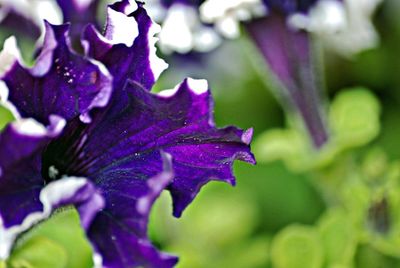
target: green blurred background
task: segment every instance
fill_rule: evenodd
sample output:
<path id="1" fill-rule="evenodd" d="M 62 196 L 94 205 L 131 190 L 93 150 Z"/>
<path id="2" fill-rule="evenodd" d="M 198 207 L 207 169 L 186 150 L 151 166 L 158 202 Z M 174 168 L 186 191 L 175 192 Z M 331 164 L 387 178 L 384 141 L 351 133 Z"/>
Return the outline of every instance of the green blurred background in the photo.
<path id="1" fill-rule="evenodd" d="M 382 40 L 377 48 L 364 52 L 351 59 L 341 57 L 329 51 L 324 53 L 324 64 L 327 100 L 326 108 L 332 141 L 318 153 L 312 150 L 304 133 L 275 99 L 268 85 L 267 74 L 263 73 L 253 46 L 247 38 L 227 42 L 215 52 L 205 55 L 196 55 L 190 58 L 176 57 L 167 58 L 171 68 L 162 75 L 155 91 L 173 87 L 185 77 L 206 78 L 211 86 L 215 100 L 215 115 L 218 126 L 234 125 L 244 128 L 254 127 L 255 139 L 252 146 L 259 163 L 255 166 L 237 162 L 234 168 L 237 179 L 237 187 L 215 182 L 204 187 L 198 197 L 184 213 L 181 219 L 171 217 L 171 202 L 168 192 L 162 196 L 153 210 L 150 227 L 150 237 L 160 249 L 180 256 L 179 268 L 223 267 L 242 268 L 272 267 L 277 268 L 383 268 L 400 267 L 400 43 L 400 0 L 387 0 L 379 8 L 373 20 Z M 52 219 L 40 225 L 20 239 L 8 264 L 14 268 L 51 267 L 85 268 L 92 266 L 90 249 L 79 226 L 77 215 L 73 210 L 64 210 L 54 215 Z"/>

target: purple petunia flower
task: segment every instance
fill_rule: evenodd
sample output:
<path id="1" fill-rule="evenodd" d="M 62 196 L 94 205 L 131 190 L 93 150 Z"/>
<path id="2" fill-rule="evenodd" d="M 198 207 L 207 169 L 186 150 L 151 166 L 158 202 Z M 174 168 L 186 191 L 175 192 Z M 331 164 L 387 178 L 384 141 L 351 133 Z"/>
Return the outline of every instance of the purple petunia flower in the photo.
<path id="1" fill-rule="evenodd" d="M 171 191 L 174 205 L 174 215 L 179 217 L 188 204 L 194 199 L 202 186 L 214 179 L 234 184 L 232 165 L 236 159 L 254 163 L 254 158 L 249 147 L 252 136 L 252 130 L 245 131 L 232 127 L 217 129 L 212 118 L 212 100 L 206 80 L 187 79 L 175 88 L 154 95 L 150 90 L 160 74 L 168 66 L 155 55 L 155 34 L 159 30 L 147 14 L 141 3 L 125 0 L 110 6 L 107 12 L 107 22 L 104 34 L 100 34 L 93 25 L 86 28 L 82 44 L 87 56 L 80 56 L 70 48 L 69 25 L 56 26 L 46 22 L 46 32 L 41 52 L 32 68 L 25 67 L 20 58 L 13 37 L 7 40 L 0 55 L 2 83 L 0 87 L 1 101 L 15 112 L 16 121 L 8 125 L 0 135 L 0 260 L 9 256 L 13 244 L 20 234 L 38 222 L 48 218 L 55 209 L 67 205 L 74 205 L 80 214 L 82 225 L 85 229 L 95 251 L 94 262 L 97 267 L 173 267 L 178 258 L 157 251 L 147 237 L 147 226 L 150 208 L 163 189 Z"/>

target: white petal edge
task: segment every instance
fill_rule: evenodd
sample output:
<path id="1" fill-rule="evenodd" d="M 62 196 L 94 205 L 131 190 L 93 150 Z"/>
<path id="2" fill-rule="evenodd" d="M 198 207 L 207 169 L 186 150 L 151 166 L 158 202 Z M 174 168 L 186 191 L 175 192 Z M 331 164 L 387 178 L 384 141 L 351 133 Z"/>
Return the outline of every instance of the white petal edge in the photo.
<path id="1" fill-rule="evenodd" d="M 54 0 L 33 0 L 33 9 L 35 13 L 34 18 L 35 19 L 36 19 L 39 26 L 43 26 L 43 20 L 46 20 L 53 24 L 54 24 L 58 25 L 63 23 L 63 19 L 62 12 L 60 8 Z M 27 11 L 32 13 L 32 10 Z"/>
<path id="2" fill-rule="evenodd" d="M 16 107 L 9 101 L 8 102 L 9 90 L 7 86 L 4 81 L 0 80 L 0 105 L 1 105 L 10 111 L 14 118 L 17 120 L 21 119 L 21 117 Z"/>
<path id="3" fill-rule="evenodd" d="M 99 253 L 95 252 L 93 254 L 92 260 L 93 258 L 93 268 L 106 268 L 103 265 L 103 259 L 101 255 Z"/>
<path id="4" fill-rule="evenodd" d="M 130 17 L 125 14 L 121 12 L 116 11 L 109 7 L 107 10 L 107 27 L 105 32 L 105 36 L 107 40 L 113 44 L 124 44 L 129 47 L 132 46 L 134 41 L 139 34 L 138 26 L 137 22 L 134 17 Z"/>
<path id="5" fill-rule="evenodd" d="M 28 136 L 37 137 L 42 137 L 47 135 L 47 131 L 46 127 L 34 119 L 32 118 L 23 118 L 12 123 L 11 125 L 14 130 L 20 134 Z"/>
<path id="6" fill-rule="evenodd" d="M 33 137 L 56 137 L 61 133 L 64 128 L 66 124 L 66 120 L 56 115 L 51 115 L 49 118 L 50 123 L 48 127 L 45 127 L 44 125 L 32 118 L 20 118 L 10 124 L 14 131 L 22 135 Z"/>
<path id="7" fill-rule="evenodd" d="M 11 122 L 10 125 L 18 134 L 34 137 L 41 137 L 45 136 L 50 137 L 55 137 L 59 135 L 62 131 L 66 125 L 66 120 L 58 115 L 49 115 L 49 125 L 46 127 L 42 124 L 33 118 L 22 118 L 16 107 L 11 103 L 8 99 L 9 90 L 4 81 L 0 81 L 0 105 L 1 105 L 10 111 L 15 119 L 15 121 Z"/>
<path id="8" fill-rule="evenodd" d="M 15 37 L 11 36 L 5 41 L 3 50 L 0 53 L 0 78 L 4 76 L 13 66 L 18 61 L 23 66 L 27 67 L 23 60 Z M 35 66 L 30 69 L 31 74 L 37 76 L 41 76 L 47 73 L 51 67 L 53 63 L 52 64 L 53 57 L 48 55 L 55 48 L 56 44 L 54 33 L 51 27 L 47 25 L 47 34 L 50 36 L 46 39 L 49 43 L 44 46 L 50 51 L 41 57 L 47 60 L 37 60 Z M 89 111 L 96 107 L 103 107 L 107 105 L 112 93 L 112 77 L 107 68 L 101 63 L 92 59 L 89 61 L 98 67 L 100 72 L 106 77 L 110 78 L 109 87 L 104 87 L 93 100 L 87 110 Z M 21 117 L 16 108 L 12 103 L 8 101 L 9 90 L 4 81 L 0 81 L 0 104 L 9 109 L 16 119 L 20 119 Z M 88 111 L 80 116 L 81 121 L 85 123 L 90 123 L 91 119 Z M 35 127 L 34 129 L 38 130 L 39 128 Z"/>
<path id="9" fill-rule="evenodd" d="M 197 95 L 200 95 L 205 93 L 209 90 L 208 85 L 208 81 L 204 79 L 195 79 L 188 77 L 186 80 L 189 90 L 190 90 Z M 166 98 L 174 96 L 179 89 L 182 85 L 182 83 L 171 89 L 167 89 L 160 91 L 157 95 L 162 97 L 166 97 Z"/>
<path id="10" fill-rule="evenodd" d="M 3 77 L 12 67 L 17 61 L 21 61 L 21 53 L 17 45 L 16 37 L 12 36 L 8 38 L 7 38 L 4 43 L 3 49 L 0 53 L 0 77 Z"/>
<path id="11" fill-rule="evenodd" d="M 160 39 L 156 36 L 161 30 L 161 26 L 156 23 L 153 20 L 148 33 L 149 51 L 149 55 L 150 67 L 153 73 L 153 75 L 156 82 L 162 72 L 168 68 L 168 64 L 162 59 L 157 56 L 157 49 L 156 44 L 159 40 Z"/>
<path id="12" fill-rule="evenodd" d="M 103 82 L 107 85 L 102 87 L 98 94 L 94 97 L 91 103 L 87 108 L 88 112 L 81 114 L 79 118 L 82 122 L 87 124 L 91 123 L 92 120 L 89 113 L 94 108 L 101 108 L 106 106 L 109 102 L 113 90 L 112 83 L 112 76 L 109 72 L 107 68 L 100 62 L 92 59 L 90 59 L 90 62 L 98 67 L 103 76 L 108 80 Z"/>
<path id="13" fill-rule="evenodd" d="M 108 8 L 108 14 L 107 23 L 111 23 L 111 25 L 107 27 L 105 37 L 97 31 L 96 32 L 97 37 L 105 43 L 110 44 L 108 45 L 124 44 L 129 47 L 132 46 L 139 33 L 137 21 L 132 17 L 127 16 L 138 8 L 136 2 L 128 1 L 132 4 L 127 7 L 124 13 L 116 11 L 111 8 Z M 150 66 L 155 80 L 157 80 L 163 71 L 168 68 L 168 64 L 162 59 L 157 56 L 157 51 L 156 44 L 159 40 L 158 35 L 161 30 L 161 26 L 151 20 L 151 25 L 148 34 L 149 56 Z M 89 42 L 83 41 L 84 51 L 88 51 Z M 132 27 L 137 30 L 132 33 Z M 116 28 L 123 30 L 115 31 Z M 80 118 L 84 120 L 86 118 Z"/>
<path id="14" fill-rule="evenodd" d="M 187 78 L 187 83 L 189 87 L 195 94 L 200 95 L 208 91 L 208 84 L 207 80 L 203 79 L 199 79 Z"/>
<path id="15" fill-rule="evenodd" d="M 20 234 L 28 230 L 33 226 L 43 220 L 47 219 L 52 213 L 54 208 L 53 206 L 63 201 L 72 197 L 87 184 L 87 178 L 71 177 L 66 177 L 50 183 L 45 187 L 44 187 L 40 193 L 40 200 L 43 206 L 43 211 L 32 213 L 26 217 L 20 225 L 9 227 L 11 228 L 5 228 L 2 220 L 0 216 L 0 259 L 4 260 L 8 258 L 10 254 L 15 241 Z"/>
<path id="16" fill-rule="evenodd" d="M 182 84 L 179 84 L 177 85 L 173 88 L 169 89 L 165 89 L 157 93 L 157 95 L 161 97 L 165 97 L 167 98 L 175 95 L 176 93 L 179 89 L 181 85 Z"/>

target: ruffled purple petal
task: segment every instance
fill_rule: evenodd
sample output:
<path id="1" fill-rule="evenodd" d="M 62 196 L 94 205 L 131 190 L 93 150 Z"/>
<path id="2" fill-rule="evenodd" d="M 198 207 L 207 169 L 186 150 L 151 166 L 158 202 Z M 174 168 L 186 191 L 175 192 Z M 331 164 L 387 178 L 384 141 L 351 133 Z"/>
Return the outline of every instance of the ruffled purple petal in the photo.
<path id="1" fill-rule="evenodd" d="M 93 183 L 88 180 L 89 179 L 78 177 L 63 177 L 61 179 L 51 182 L 43 188 L 40 194 L 40 199 L 43 205 L 43 219 L 47 218 L 52 212 L 58 208 L 70 205 L 74 205 L 80 215 L 81 223 L 84 228 L 88 228 L 98 212 L 104 208 L 105 202 L 103 197 Z"/>
<path id="2" fill-rule="evenodd" d="M 285 17 L 277 14 L 270 14 L 269 16 L 246 24 L 246 28 L 252 38 L 262 54 L 272 73 L 279 83 L 280 91 L 278 93 L 288 105 L 298 111 L 306 126 L 315 145 L 318 147 L 322 146 L 328 139 L 328 135 L 324 121 L 324 114 L 322 110 L 322 103 L 319 95 L 322 88 L 322 84 L 315 75 L 316 71 L 311 52 L 311 44 L 309 35 L 303 31 L 294 31 L 287 26 Z"/>
<path id="3" fill-rule="evenodd" d="M 44 178 L 57 171 L 53 169 L 42 169 L 42 154 L 49 142 L 61 133 L 65 125 L 65 120 L 54 115 L 49 118 L 49 125 L 46 129 L 42 124 L 32 119 L 20 119 L 8 125 L 4 131 L 0 133 L 0 259 L 6 259 L 9 255 L 13 245 L 18 236 L 39 222 L 48 218 L 54 210 L 62 206 L 75 205 L 81 217 L 82 225 L 87 228 L 98 211 L 104 207 L 104 200 L 93 184 L 85 178 L 69 177 L 64 177 L 56 181 L 47 184 Z M 49 173 L 44 177 L 42 173 Z"/>
<path id="4" fill-rule="evenodd" d="M 43 219 L 49 216 L 51 212 L 58 205 L 54 201 L 54 195 L 48 195 L 43 189 L 46 182 L 42 179 L 41 168 L 41 154 L 49 141 L 60 134 L 65 124 L 64 120 L 55 116 L 51 116 L 49 120 L 50 124 L 47 128 L 32 119 L 20 119 L 8 125 L 4 131 L 0 133 L 0 259 L 4 259 L 8 257 L 14 242 L 18 235 L 28 229 L 34 224 Z M 59 195 L 61 198 L 66 196 Z"/>
<path id="5" fill-rule="evenodd" d="M 47 125 L 49 115 L 55 114 L 68 120 L 78 116 L 85 122 L 90 122 L 89 111 L 96 107 L 104 107 L 107 103 L 112 91 L 112 80 L 107 70 L 98 63 L 82 57 L 72 52 L 69 46 L 68 31 L 68 25 L 54 26 L 46 22 L 46 34 L 44 44 L 41 52 L 34 67 L 30 69 L 25 67 L 16 59 L 9 69 L 2 78 L 5 82 L 9 89 L 9 99 L 17 108 L 23 117 L 32 117 Z"/>
<path id="6" fill-rule="evenodd" d="M 97 60 L 101 61 L 108 69 L 114 78 L 114 88 L 121 91 L 128 78 L 137 82 L 147 89 L 150 90 L 158 77 L 167 66 L 165 62 L 157 57 L 156 50 L 154 46 L 157 39 L 153 36 L 159 31 L 159 26 L 153 22 L 140 3 L 136 6 L 129 5 L 129 1 L 125 0 L 109 7 L 106 28 L 104 36 L 99 33 L 93 25 L 89 26 L 84 33 L 84 44 L 87 54 Z"/>
<path id="7" fill-rule="evenodd" d="M 40 208 L 39 206 L 34 210 L 27 214 L 20 224 L 14 225 L 8 228 L 3 225 L 0 217 L 0 259 L 4 259 L 8 258 L 15 240 L 23 233 L 36 224 L 50 217 L 53 212 L 57 209 L 64 206 L 72 205 L 76 206 L 81 216 L 82 223 L 84 226 L 88 226 L 97 213 L 104 207 L 104 200 L 92 183 L 85 178 L 69 177 L 64 177 L 62 179 L 52 182 L 45 186 L 43 186 L 36 198 L 40 201 Z M 24 201 L 27 202 L 31 196 L 26 196 Z"/>
<path id="8" fill-rule="evenodd" d="M 212 119 L 212 105 L 211 96 L 206 81 L 188 79 L 174 90 L 162 92 L 160 96 L 152 94 L 135 82 L 131 81 L 120 94 L 113 96 L 109 106 L 95 114 L 91 125 L 85 125 L 77 121 L 70 124 L 63 137 L 49 145 L 44 155 L 44 165 L 48 167 L 54 166 L 63 174 L 73 174 L 90 178 L 95 181 L 99 188 L 107 190 L 114 182 L 111 178 L 118 177 L 118 181 L 124 181 L 133 183 L 137 180 L 145 180 L 159 173 L 162 169 L 159 159 L 159 150 L 172 154 L 175 173 L 174 179 L 169 188 L 172 193 L 174 201 L 174 216 L 180 216 L 185 207 L 191 202 L 203 185 L 212 180 L 220 180 L 234 184 L 234 178 L 232 174 L 232 163 L 236 159 L 254 163 L 254 159 L 250 151 L 249 145 L 253 131 L 244 131 L 231 127 L 217 130 Z M 116 207 L 122 204 L 115 202 Z"/>
<path id="9" fill-rule="evenodd" d="M 41 204 L 39 200 L 39 194 L 44 184 L 41 174 L 41 153 L 49 141 L 60 133 L 65 123 L 62 119 L 52 116 L 50 125 L 47 129 L 43 126 L 31 119 L 23 119 L 17 122 L 11 123 L 0 135 L 0 216 L 3 226 L 8 227 L 21 223 L 28 214 L 41 209 Z"/>
<path id="10" fill-rule="evenodd" d="M 163 154 L 164 162 L 164 171 L 156 176 L 146 180 L 126 180 L 115 177 L 109 179 L 114 180 L 108 184 L 107 189 L 103 189 L 107 204 L 106 208 L 98 214 L 88 231 L 88 235 L 95 248 L 96 253 L 95 262 L 95 267 L 117 268 L 140 267 L 153 267 L 155 268 L 172 267 L 177 263 L 177 258 L 157 251 L 156 249 L 147 238 L 147 227 L 150 211 L 153 204 L 156 199 L 169 183 L 173 177 L 170 155 Z"/>
<path id="11" fill-rule="evenodd" d="M 221 129 L 216 128 L 213 119 L 213 107 L 211 95 L 205 80 L 199 80 L 187 79 L 173 91 L 160 93 L 167 97 L 153 97 L 153 107 L 160 107 L 159 111 L 165 114 L 164 119 L 171 120 L 170 132 L 160 136 L 157 144 L 173 156 L 173 160 L 175 176 L 173 181 L 169 187 L 174 201 L 174 215 L 179 217 L 183 211 L 193 200 L 202 186 L 212 180 L 224 181 L 234 185 L 235 181 L 232 170 L 233 160 L 240 160 L 255 164 L 249 145 L 252 138 L 252 129 L 245 131 L 232 127 Z"/>
<path id="12" fill-rule="evenodd" d="M 51 209 L 52 211 L 63 206 L 74 205 L 79 214 L 82 227 L 88 229 L 96 215 L 105 207 L 105 200 L 95 185 L 90 181 L 85 178 L 69 177 L 63 177 L 63 178 L 50 183 L 42 190 L 41 195 L 42 204 L 43 203 L 47 202 L 51 204 Z M 46 199 L 46 195 L 51 196 Z M 56 193 L 60 194 L 57 197 Z"/>

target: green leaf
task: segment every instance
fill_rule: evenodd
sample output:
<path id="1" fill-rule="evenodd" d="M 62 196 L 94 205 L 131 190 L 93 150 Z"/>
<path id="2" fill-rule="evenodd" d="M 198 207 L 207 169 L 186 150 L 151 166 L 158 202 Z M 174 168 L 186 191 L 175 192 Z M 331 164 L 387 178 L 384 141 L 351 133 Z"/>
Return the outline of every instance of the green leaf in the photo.
<path id="1" fill-rule="evenodd" d="M 317 230 L 310 227 L 296 225 L 292 225 L 282 230 L 281 232 L 276 235 L 272 243 L 272 250 L 271 252 L 272 262 L 275 268 L 318 268 L 322 267 L 324 254 L 321 245 Z"/>
<path id="2" fill-rule="evenodd" d="M 380 131 L 380 112 L 381 108 L 378 100 L 369 90 L 362 88 L 355 88 L 342 91 L 335 98 L 330 108 L 329 120 L 332 133 L 333 133 L 334 142 L 344 147 L 354 147 L 366 144 L 376 137 Z"/>
<path id="3" fill-rule="evenodd" d="M 389 167 L 388 168 L 389 165 L 386 153 L 381 148 L 375 147 L 368 151 L 366 155 L 363 160 L 362 166 L 362 170 L 364 175 L 368 181 L 372 183 L 374 182 L 383 180 Z"/>
<path id="4" fill-rule="evenodd" d="M 260 135 L 253 144 L 254 152 L 258 161 L 267 162 L 271 162 L 275 160 L 281 159 L 285 159 L 289 162 L 295 159 L 298 159 L 299 155 L 304 149 L 304 141 L 302 136 L 296 131 L 289 129 L 274 129 L 267 131 Z M 291 165 L 296 165 L 296 163 L 292 163 Z"/>
<path id="5" fill-rule="evenodd" d="M 392 257 L 386 256 L 373 248 L 365 245 L 363 245 L 358 248 L 357 253 L 355 259 L 355 266 L 358 268 L 395 268 L 400 267 L 400 260 Z"/>
<path id="6" fill-rule="evenodd" d="M 338 209 L 329 211 L 320 219 L 319 226 L 320 235 L 324 250 L 327 264 L 332 267 L 336 266 L 340 267 L 340 265 L 347 266 L 351 264 L 354 257 L 357 245 L 357 234 L 353 227 L 351 222 L 344 211 Z"/>
<path id="7" fill-rule="evenodd" d="M 328 268 L 352 268 L 355 266 L 353 265 L 347 265 L 339 263 L 334 263 L 336 264 L 329 265 Z"/>
<path id="8" fill-rule="evenodd" d="M 12 268 L 65 268 L 67 264 L 67 254 L 63 247 L 57 243 L 45 237 L 41 236 L 36 236 L 26 241 L 21 245 L 13 251 L 12 255 L 9 261 L 9 267 Z"/>

